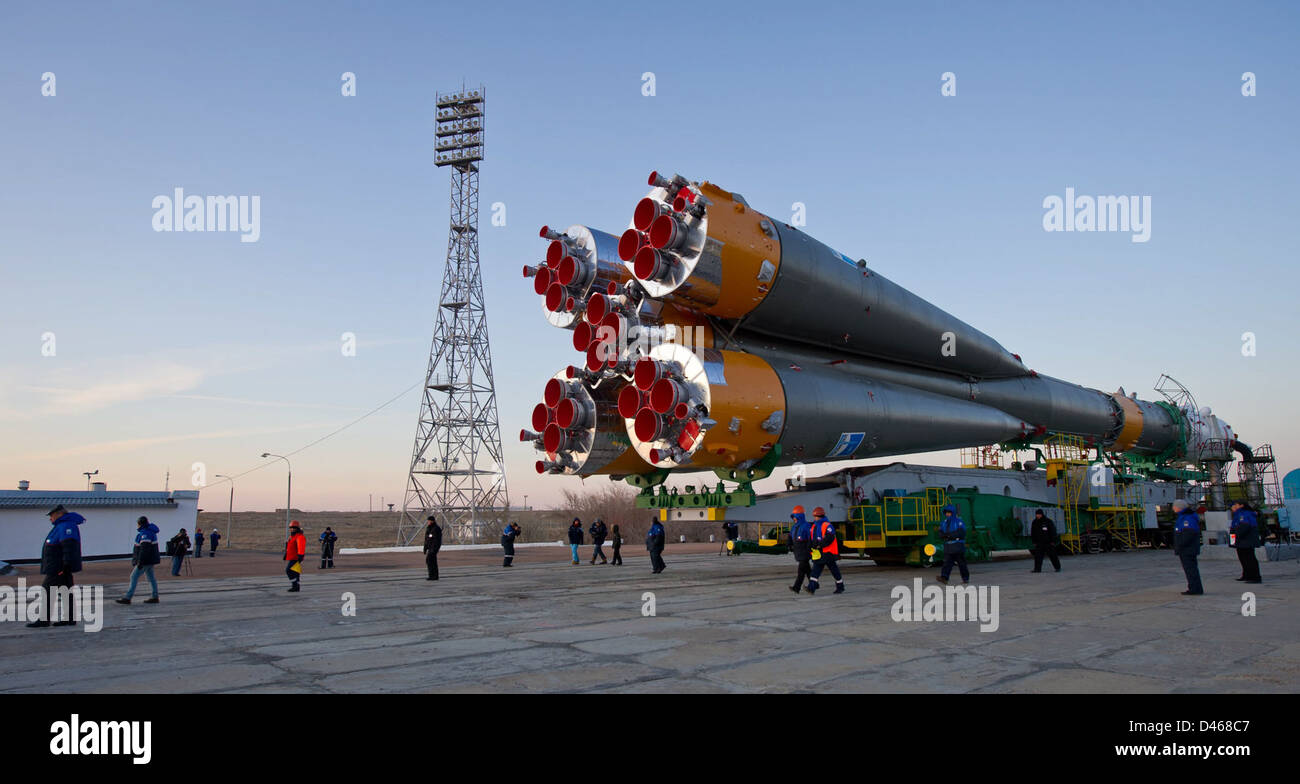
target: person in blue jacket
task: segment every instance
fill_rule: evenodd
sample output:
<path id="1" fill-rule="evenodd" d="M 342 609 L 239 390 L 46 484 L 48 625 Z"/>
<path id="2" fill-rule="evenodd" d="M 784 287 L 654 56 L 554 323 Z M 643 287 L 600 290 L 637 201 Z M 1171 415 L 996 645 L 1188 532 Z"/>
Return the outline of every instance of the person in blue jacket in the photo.
<path id="1" fill-rule="evenodd" d="M 796 579 L 790 590 L 795 593 L 800 593 L 805 579 L 811 577 L 811 552 L 812 548 L 811 533 L 811 524 L 806 520 L 805 509 L 801 504 L 793 508 L 791 516 L 791 550 L 796 559 L 797 567 Z"/>
<path id="2" fill-rule="evenodd" d="M 147 517 L 141 516 L 138 520 L 132 560 L 133 565 L 128 590 L 124 596 L 115 601 L 121 604 L 130 604 L 142 573 L 147 576 L 152 592 L 150 598 L 143 603 L 159 603 L 158 587 L 154 572 L 154 566 L 160 562 L 160 557 L 157 538 L 159 528 L 148 521 Z"/>
<path id="3" fill-rule="evenodd" d="M 200 528 L 196 527 L 194 538 L 194 557 L 201 558 L 205 538 Z"/>
<path id="4" fill-rule="evenodd" d="M 1231 503 L 1232 517 L 1230 531 L 1234 536 L 1233 545 L 1236 549 L 1239 561 L 1242 567 L 1242 575 L 1236 580 L 1253 584 L 1262 583 L 1259 564 L 1255 550 L 1260 544 L 1259 527 L 1256 513 L 1240 501 L 1235 501 Z"/>
<path id="5" fill-rule="evenodd" d="M 510 522 L 503 531 L 501 538 L 501 545 L 503 548 L 504 556 L 503 567 L 512 567 L 512 563 L 514 556 L 514 545 L 516 538 L 521 534 L 521 528 L 514 522 Z"/>
<path id="6" fill-rule="evenodd" d="M 321 550 L 321 557 L 319 569 L 334 568 L 334 553 L 338 536 L 328 525 L 320 535 L 319 539 Z"/>
<path id="7" fill-rule="evenodd" d="M 958 566 L 964 585 L 969 582 L 969 572 L 965 557 L 965 548 L 966 526 L 958 514 L 954 505 L 948 504 L 943 509 L 943 519 L 940 525 L 940 534 L 945 541 L 944 548 L 944 559 L 940 575 L 936 580 L 947 585 L 954 563 Z"/>
<path id="8" fill-rule="evenodd" d="M 665 547 L 666 533 L 664 527 L 657 517 L 654 517 L 646 538 L 646 545 L 652 564 L 652 574 L 659 574 L 667 567 L 661 555 Z"/>
<path id="9" fill-rule="evenodd" d="M 1197 561 L 1201 545 L 1201 528 L 1198 516 L 1185 499 L 1176 499 L 1172 505 L 1177 515 L 1174 526 L 1174 550 L 1181 562 L 1188 584 L 1188 589 L 1182 595 L 1203 595 L 1203 589 Z"/>
<path id="10" fill-rule="evenodd" d="M 33 628 L 71 625 L 75 623 L 75 593 L 68 591 L 67 618 L 51 623 L 53 590 L 60 587 L 70 589 L 74 586 L 73 574 L 81 570 L 82 564 L 80 534 L 79 526 L 86 521 L 80 514 L 67 511 L 62 505 L 58 505 L 47 513 L 52 526 L 43 543 L 40 572 L 43 576 L 42 587 L 44 596 L 43 613 L 37 620 L 26 625 Z"/>
<path id="11" fill-rule="evenodd" d="M 602 519 L 597 517 L 590 527 L 589 532 L 592 538 L 593 550 L 591 561 L 591 565 L 595 564 L 596 557 L 600 557 L 602 565 L 607 563 L 607 559 L 603 551 L 603 545 L 608 535 L 608 528 Z"/>
<path id="12" fill-rule="evenodd" d="M 221 538 L 221 535 L 218 529 L 213 528 L 209 534 L 210 550 L 210 557 L 215 557 L 219 542 Z"/>

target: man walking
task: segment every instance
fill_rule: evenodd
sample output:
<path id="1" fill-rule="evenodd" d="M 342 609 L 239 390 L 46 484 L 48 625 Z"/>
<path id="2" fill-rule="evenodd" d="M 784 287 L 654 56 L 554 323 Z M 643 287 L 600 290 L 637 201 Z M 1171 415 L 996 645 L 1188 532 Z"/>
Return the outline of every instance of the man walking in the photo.
<path id="1" fill-rule="evenodd" d="M 579 548 L 583 542 L 583 532 L 579 518 L 575 517 L 572 522 L 568 530 L 568 539 L 571 550 L 571 565 L 579 565 Z"/>
<path id="2" fill-rule="evenodd" d="M 1034 561 L 1033 573 L 1040 573 L 1045 554 L 1049 558 L 1056 572 L 1061 572 L 1060 562 L 1056 550 L 1056 544 L 1058 533 L 1053 521 L 1047 517 L 1042 509 L 1038 509 L 1030 527 Z"/>
<path id="3" fill-rule="evenodd" d="M 1236 580 L 1252 584 L 1262 584 L 1259 564 L 1255 550 L 1260 544 L 1257 514 L 1241 501 L 1233 501 L 1230 507 L 1232 512 L 1230 532 L 1233 536 L 1233 545 L 1236 549 L 1238 558 L 1242 568 L 1242 575 Z"/>
<path id="4" fill-rule="evenodd" d="M 954 563 L 958 566 L 962 579 L 963 584 L 969 583 L 969 572 L 965 557 L 965 544 L 966 528 L 964 522 L 957 513 L 954 504 L 947 504 L 943 509 L 944 518 L 940 525 L 940 533 L 945 541 L 944 548 L 944 560 L 938 581 L 947 585 Z"/>
<path id="5" fill-rule="evenodd" d="M 1173 503 L 1173 508 L 1177 514 L 1174 527 L 1174 550 L 1181 562 L 1188 584 L 1188 589 L 1182 595 L 1203 595 L 1203 589 L 1197 561 L 1201 545 L 1201 530 L 1198 516 L 1185 499 L 1176 499 Z"/>
<path id="6" fill-rule="evenodd" d="M 152 592 L 150 598 L 143 603 L 159 603 L 159 593 L 153 567 L 160 562 L 160 557 L 157 539 L 159 528 L 148 521 L 147 517 L 141 516 L 138 521 L 132 560 L 133 568 L 128 589 L 124 596 L 115 601 L 121 604 L 130 604 L 142 572 L 148 579 Z"/>
<path id="7" fill-rule="evenodd" d="M 667 567 L 661 555 L 665 546 L 666 532 L 659 519 L 654 517 L 646 538 L 646 547 L 650 554 L 653 575 L 660 573 Z"/>
<path id="8" fill-rule="evenodd" d="M 210 557 L 215 557 L 221 535 L 215 527 L 209 535 L 210 549 Z"/>
<path id="9" fill-rule="evenodd" d="M 608 528 L 601 518 L 597 517 L 590 528 L 590 533 L 592 537 L 593 547 L 593 552 L 590 565 L 594 565 L 598 556 L 601 560 L 602 565 L 608 563 L 602 548 L 608 534 Z"/>
<path id="10" fill-rule="evenodd" d="M 286 567 L 286 574 L 291 582 L 288 592 L 300 592 L 300 579 L 302 571 L 302 564 L 305 559 L 306 551 L 306 540 L 298 520 L 291 521 L 290 536 L 286 543 L 284 558 L 288 563 Z"/>
<path id="11" fill-rule="evenodd" d="M 43 544 L 40 571 L 42 575 L 43 615 L 26 625 L 31 628 L 73 625 L 75 616 L 74 574 L 82 569 L 79 525 L 85 521 L 84 517 L 77 513 L 68 512 L 61 504 L 46 513 L 52 526 Z M 67 598 L 66 619 L 53 621 L 53 595 L 57 591 Z"/>
<path id="12" fill-rule="evenodd" d="M 819 586 L 819 578 L 824 568 L 828 567 L 836 583 L 835 594 L 845 593 L 844 581 L 837 565 L 838 555 L 838 541 L 834 527 L 828 520 L 822 507 L 816 507 L 813 512 L 814 520 L 811 526 L 811 538 L 813 547 L 819 552 L 820 557 L 814 557 L 807 590 L 810 595 L 814 595 Z"/>
<path id="13" fill-rule="evenodd" d="M 739 531 L 739 525 L 734 521 L 725 521 L 722 527 L 728 543 L 727 549 L 727 556 L 735 555 L 735 543 L 738 539 Z"/>
<path id="14" fill-rule="evenodd" d="M 427 517 L 428 524 L 425 532 L 423 550 L 425 557 L 428 575 L 425 580 L 439 580 L 437 556 L 442 544 L 442 529 L 438 526 L 434 514 Z"/>
<path id="15" fill-rule="evenodd" d="M 321 549 L 321 558 L 320 569 L 331 568 L 334 566 L 333 559 L 335 544 L 338 538 L 331 528 L 327 526 L 325 530 L 319 537 Z"/>
<path id="16" fill-rule="evenodd" d="M 521 530 L 516 523 L 510 522 L 505 529 L 501 537 L 501 543 L 504 553 L 504 558 L 503 567 L 512 567 L 512 563 L 514 556 L 514 543 Z"/>
<path id="17" fill-rule="evenodd" d="M 811 577 L 811 553 L 812 549 L 811 534 L 811 524 L 806 520 L 804 506 L 798 505 L 793 508 L 791 516 L 791 548 L 797 563 L 797 572 L 796 579 L 790 590 L 796 594 L 801 591 L 805 578 Z"/>

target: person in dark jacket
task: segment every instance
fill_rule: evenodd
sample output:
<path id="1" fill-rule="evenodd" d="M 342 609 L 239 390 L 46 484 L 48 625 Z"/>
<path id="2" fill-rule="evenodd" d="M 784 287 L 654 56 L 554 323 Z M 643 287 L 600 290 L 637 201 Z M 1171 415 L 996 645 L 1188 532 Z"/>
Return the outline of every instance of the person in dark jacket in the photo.
<path id="1" fill-rule="evenodd" d="M 623 538 L 620 532 L 619 525 L 615 524 L 612 529 L 611 540 L 612 548 L 612 554 L 611 565 L 622 565 L 623 561 L 621 555 L 621 547 L 623 542 Z"/>
<path id="2" fill-rule="evenodd" d="M 1242 575 L 1236 580 L 1253 584 L 1261 584 L 1262 580 L 1256 549 L 1260 544 L 1258 520 L 1256 513 L 1240 501 L 1234 501 L 1231 505 L 1232 517 L 1230 533 L 1234 535 L 1233 544 L 1237 551 L 1237 555 L 1242 568 Z"/>
<path id="3" fill-rule="evenodd" d="M 1045 554 L 1049 558 L 1056 572 L 1062 571 L 1056 549 L 1058 533 L 1053 521 L 1047 517 L 1042 509 L 1038 509 L 1030 526 L 1031 540 L 1033 544 L 1034 573 L 1040 573 Z"/>
<path id="4" fill-rule="evenodd" d="M 327 526 L 324 532 L 320 534 L 319 538 L 321 549 L 321 560 L 319 569 L 334 568 L 333 557 L 336 543 L 338 538 L 332 528 Z"/>
<path id="5" fill-rule="evenodd" d="M 571 551 L 571 561 L 572 565 L 577 565 L 580 563 L 579 558 L 579 548 L 583 543 L 583 532 L 580 519 L 575 516 L 567 532 Z"/>
<path id="6" fill-rule="evenodd" d="M 650 556 L 653 574 L 661 573 L 666 567 L 662 554 L 665 546 L 666 534 L 664 527 L 657 517 L 654 517 L 646 538 L 646 546 Z"/>
<path id="7" fill-rule="evenodd" d="M 81 571 L 82 566 L 80 532 L 79 527 L 86 519 L 78 513 L 69 512 L 60 504 L 46 513 L 52 526 L 43 543 L 40 572 L 44 576 L 42 582 L 43 603 L 44 613 L 26 626 L 33 628 L 73 625 L 76 617 L 73 573 Z M 51 622 L 53 615 L 52 599 L 59 588 L 67 589 L 64 593 L 67 598 L 67 618 Z"/>
<path id="8" fill-rule="evenodd" d="M 739 524 L 733 521 L 726 521 L 722 527 L 728 542 L 728 546 L 726 548 L 728 556 L 736 555 L 734 542 L 737 541 L 739 533 Z"/>
<path id="9" fill-rule="evenodd" d="M 516 523 L 512 522 L 505 528 L 501 537 L 501 543 L 504 553 L 504 558 L 503 567 L 512 567 L 512 563 L 514 556 L 514 541 L 521 532 L 520 528 Z"/>
<path id="10" fill-rule="evenodd" d="M 168 552 L 172 557 L 172 567 L 171 572 L 172 576 L 179 576 L 182 565 L 190 546 L 190 540 L 187 532 L 185 528 L 181 528 L 176 536 L 173 537 L 168 543 Z"/>
<path id="11" fill-rule="evenodd" d="M 132 559 L 133 568 L 128 589 L 124 596 L 115 601 L 121 604 L 130 604 L 136 590 L 141 573 L 147 576 L 152 592 L 150 598 L 143 603 L 159 603 L 158 587 L 154 572 L 154 566 L 160 563 L 160 557 L 157 538 L 159 531 L 158 527 L 148 521 L 147 517 L 141 516 L 138 520 Z"/>
<path id="12" fill-rule="evenodd" d="M 793 508 L 791 516 L 791 548 L 797 563 L 797 570 L 796 579 L 790 590 L 796 593 L 801 591 L 805 579 L 811 576 L 811 524 L 806 520 L 804 507 L 800 505 Z"/>
<path id="13" fill-rule="evenodd" d="M 437 560 L 437 555 L 442 545 L 442 530 L 436 523 L 435 516 L 431 515 L 427 518 L 428 522 L 425 533 L 423 549 L 428 573 L 426 580 L 438 580 L 439 576 Z"/>
<path id="14" fill-rule="evenodd" d="M 822 507 L 816 507 L 813 512 L 814 520 L 810 527 L 812 545 L 819 557 L 813 559 L 812 569 L 809 575 L 808 593 L 813 596 L 819 587 L 819 578 L 824 568 L 829 570 L 836 583 L 834 594 L 845 593 L 845 585 L 837 564 L 839 557 L 839 544 L 835 529 L 828 519 Z"/>
<path id="15" fill-rule="evenodd" d="M 943 519 L 940 525 L 940 533 L 945 541 L 944 548 L 944 560 L 938 581 L 947 584 L 954 564 L 958 565 L 963 584 L 969 583 L 969 572 L 965 557 L 965 545 L 966 527 L 964 522 L 957 513 L 955 505 L 949 504 L 943 508 Z"/>
<path id="16" fill-rule="evenodd" d="M 221 535 L 218 530 L 214 528 L 211 531 L 209 536 L 210 548 L 210 557 L 214 557 L 217 550 Z"/>
<path id="17" fill-rule="evenodd" d="M 1177 515 L 1174 527 L 1174 550 L 1181 562 L 1188 584 L 1188 589 L 1182 595 L 1203 595 L 1203 589 L 1197 561 L 1201 545 L 1201 530 L 1199 518 L 1184 499 L 1178 499 L 1173 502 L 1173 507 Z"/>
<path id="18" fill-rule="evenodd" d="M 598 556 L 601 560 L 602 565 L 608 563 L 602 548 L 605 541 L 608 535 L 608 528 L 601 518 L 597 517 L 590 528 L 590 532 L 593 544 L 593 552 L 590 564 L 594 565 Z"/>
<path id="19" fill-rule="evenodd" d="M 200 528 L 196 527 L 194 538 L 194 557 L 201 558 L 205 538 Z"/>

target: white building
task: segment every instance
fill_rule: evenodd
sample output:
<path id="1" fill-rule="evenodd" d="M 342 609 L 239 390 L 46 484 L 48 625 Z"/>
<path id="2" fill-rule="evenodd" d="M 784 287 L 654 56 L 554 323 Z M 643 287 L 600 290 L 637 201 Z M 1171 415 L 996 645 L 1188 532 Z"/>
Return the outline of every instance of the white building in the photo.
<path id="1" fill-rule="evenodd" d="M 39 562 L 44 541 L 51 527 L 47 512 L 60 505 L 87 518 L 80 528 L 83 559 L 129 557 L 133 548 L 138 518 L 143 515 L 160 528 L 159 541 L 161 545 L 183 527 L 192 535 L 197 519 L 198 491 L 123 491 L 109 492 L 104 483 L 94 483 L 91 491 L 49 491 L 28 489 L 28 482 L 22 481 L 17 490 L 0 490 L 0 560 L 14 563 Z"/>

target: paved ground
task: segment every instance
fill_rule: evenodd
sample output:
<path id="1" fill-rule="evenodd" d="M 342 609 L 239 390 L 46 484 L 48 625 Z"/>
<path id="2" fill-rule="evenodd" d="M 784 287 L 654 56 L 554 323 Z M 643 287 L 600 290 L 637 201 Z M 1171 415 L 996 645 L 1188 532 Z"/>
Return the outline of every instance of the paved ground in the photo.
<path id="1" fill-rule="evenodd" d="M 633 549 L 624 568 L 567 565 L 564 550 L 522 550 L 518 567 L 503 571 L 494 553 L 473 554 L 434 582 L 424 581 L 417 555 L 358 556 L 330 574 L 308 568 L 302 594 L 286 594 L 283 575 L 219 577 L 217 564 L 206 564 L 194 578 L 164 580 L 162 605 L 107 605 L 103 631 L 88 634 L 77 628 L 28 629 L 18 623 L 0 623 L 0 690 L 22 692 L 316 691 L 320 692 L 553 691 L 698 692 L 837 690 L 861 692 L 1169 692 L 1173 691 L 1296 692 L 1300 687 L 1300 564 L 1263 563 L 1265 583 L 1256 587 L 1257 617 L 1244 617 L 1235 560 L 1203 559 L 1208 595 L 1187 598 L 1176 559 L 1166 550 L 1067 558 L 1063 573 L 1029 574 L 1030 562 L 1014 558 L 975 566 L 975 584 L 999 587 L 1000 626 L 987 634 L 970 622 L 897 622 L 891 619 L 891 589 L 920 577 L 932 584 L 935 570 L 882 568 L 851 560 L 843 562 L 849 593 L 793 596 L 786 588 L 794 569 L 789 559 L 754 555 L 723 559 L 698 547 L 669 549 L 667 573 L 651 576 L 644 553 Z M 112 572 L 105 599 L 119 595 L 123 564 L 98 564 L 81 582 Z M 644 592 L 654 592 L 656 617 L 642 616 Z M 344 617 L 342 596 L 355 593 L 356 615 Z M 260 570 L 273 557 L 244 554 Z M 244 571 L 237 553 L 225 569 Z"/>

